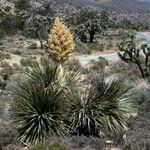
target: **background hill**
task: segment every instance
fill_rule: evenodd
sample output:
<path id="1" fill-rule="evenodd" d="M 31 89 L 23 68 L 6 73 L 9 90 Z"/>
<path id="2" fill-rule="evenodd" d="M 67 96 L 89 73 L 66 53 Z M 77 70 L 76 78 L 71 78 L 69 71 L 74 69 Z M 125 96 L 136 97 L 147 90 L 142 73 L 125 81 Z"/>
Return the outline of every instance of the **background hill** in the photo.
<path id="1" fill-rule="evenodd" d="M 61 4 L 68 4 L 73 5 L 77 7 L 87 7 L 85 6 L 95 7 L 96 9 L 105 10 L 121 13 L 150 13 L 150 4 L 146 3 L 148 2 L 143 2 L 136 0 L 104 0 L 106 1 L 102 0 L 55 0 L 56 3 Z M 142 0 L 145 1 L 150 1 L 148 0 Z"/>
<path id="2" fill-rule="evenodd" d="M 63 5 L 71 5 L 79 8 L 88 7 L 94 7 L 96 9 L 102 10 L 106 10 L 111 12 L 124 13 L 143 13 L 150 14 L 150 3 L 146 3 L 149 2 L 150 2 L 150 0 L 29 0 L 32 2 L 36 2 L 41 3 L 49 1 L 55 2 L 56 4 Z M 11 2 L 15 2 L 17 0 L 8 0 Z"/>

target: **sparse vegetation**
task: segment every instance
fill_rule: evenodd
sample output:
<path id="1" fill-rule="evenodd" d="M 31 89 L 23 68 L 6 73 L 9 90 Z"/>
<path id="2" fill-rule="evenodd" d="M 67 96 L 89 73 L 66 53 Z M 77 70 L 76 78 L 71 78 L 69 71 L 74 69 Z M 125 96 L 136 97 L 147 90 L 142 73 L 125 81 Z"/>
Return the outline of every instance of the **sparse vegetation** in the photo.
<path id="1" fill-rule="evenodd" d="M 13 73 L 13 67 L 6 63 L 5 63 L 2 70 L 1 69 L 0 74 L 3 80 L 8 80 L 9 79 L 12 74 L 13 76 L 14 71 Z"/>
<path id="2" fill-rule="evenodd" d="M 35 60 L 30 59 L 32 58 L 23 58 L 20 60 L 20 64 L 24 67 L 28 67 L 37 66 L 38 64 L 39 63 Z"/>
<path id="3" fill-rule="evenodd" d="M 128 150 L 145 150 L 150 149 L 149 141 L 150 99 L 150 85 L 148 81 L 150 77 L 150 48 L 148 44 L 142 44 L 149 31 L 150 4 L 146 3 L 128 0 L 121 1 L 117 0 L 82 0 L 78 1 L 72 0 L 68 1 L 64 0 L 51 1 L 15 0 L 1 0 L 0 3 L 0 150 L 20 150 L 24 149 L 33 150 L 95 150 L 114 149 L 117 147 Z M 139 39 L 135 39 L 131 33 L 137 34 Z M 120 60 L 116 54 L 119 46 L 119 52 Z M 145 42 L 149 41 L 148 37 Z"/>
<path id="4" fill-rule="evenodd" d="M 66 149 L 65 145 L 62 144 L 58 142 L 52 143 L 54 144 L 49 144 L 49 142 L 44 142 L 46 143 L 38 143 L 37 145 L 30 149 L 31 150 L 46 150 L 44 149 L 51 150 L 66 150 Z"/>
<path id="5" fill-rule="evenodd" d="M 15 4 L 16 9 L 18 9 L 28 11 L 30 8 L 30 4 L 29 0 L 17 0 Z"/>
<path id="6" fill-rule="evenodd" d="M 99 57 L 98 60 L 98 61 L 93 60 L 91 61 L 92 65 L 90 69 L 93 71 L 95 71 L 99 72 L 104 71 L 105 67 L 109 65 L 108 61 L 104 58 L 103 57 Z"/>
<path id="7" fill-rule="evenodd" d="M 12 59 L 11 58 L 10 54 L 6 53 L 0 52 L 0 60 L 8 59 Z"/>

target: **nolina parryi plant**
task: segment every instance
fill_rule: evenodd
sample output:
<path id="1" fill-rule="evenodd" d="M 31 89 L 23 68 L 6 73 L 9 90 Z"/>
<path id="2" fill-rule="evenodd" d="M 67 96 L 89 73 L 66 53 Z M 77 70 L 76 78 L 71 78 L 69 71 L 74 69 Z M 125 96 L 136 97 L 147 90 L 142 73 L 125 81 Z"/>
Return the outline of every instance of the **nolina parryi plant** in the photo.
<path id="1" fill-rule="evenodd" d="M 88 88 L 84 91 L 78 92 L 79 90 L 77 85 L 73 84 L 73 78 L 67 77 L 65 73 L 60 66 L 65 60 L 69 59 L 69 55 L 73 52 L 74 46 L 73 42 L 73 38 L 68 28 L 57 18 L 54 24 L 54 26 L 49 36 L 48 41 L 49 54 L 54 61 L 58 62 L 56 63 L 51 62 L 49 58 L 47 59 L 41 60 L 41 63 L 29 69 L 26 80 L 18 83 L 14 89 L 14 100 L 11 108 L 11 112 L 13 119 L 14 124 L 15 124 L 20 136 L 21 140 L 26 143 L 33 144 L 44 141 L 50 136 L 56 135 L 59 136 L 63 136 L 73 130 L 80 134 L 91 135 L 98 135 L 101 130 L 101 127 L 107 127 L 111 131 L 118 130 L 122 129 L 128 116 L 128 114 L 132 109 L 130 101 L 131 99 L 130 95 L 127 93 L 131 90 L 126 85 L 124 81 L 116 80 L 108 83 L 103 80 L 101 81 L 97 78 L 91 82 L 90 88 Z"/>
<path id="2" fill-rule="evenodd" d="M 66 26 L 65 25 L 59 18 L 56 18 L 55 22 L 54 23 L 53 27 L 50 34 L 49 35 L 47 45 L 48 47 L 48 51 L 51 58 L 55 61 L 59 63 L 61 62 L 61 63 L 69 59 L 70 54 L 72 54 L 74 50 L 74 46 L 73 37 L 68 27 Z"/>

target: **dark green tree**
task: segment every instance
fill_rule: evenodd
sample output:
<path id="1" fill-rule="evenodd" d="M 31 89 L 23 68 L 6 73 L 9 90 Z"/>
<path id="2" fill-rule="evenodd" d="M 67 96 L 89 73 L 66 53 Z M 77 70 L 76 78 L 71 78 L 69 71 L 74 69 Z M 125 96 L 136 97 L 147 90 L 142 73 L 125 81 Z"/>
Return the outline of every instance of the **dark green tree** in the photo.
<path id="1" fill-rule="evenodd" d="M 101 32 L 107 28 L 108 16 L 109 15 L 105 12 L 99 13 L 97 11 L 89 10 L 82 10 L 82 11 L 78 13 L 73 15 L 65 20 L 69 23 L 68 24 L 72 26 L 75 32 L 82 42 L 87 42 L 87 38 L 89 35 L 89 42 L 93 43 L 96 34 Z"/>
<path id="2" fill-rule="evenodd" d="M 17 26 L 16 17 L 14 14 L 9 13 L 7 14 L 6 14 L 2 17 L 0 19 L 0 28 L 2 28 L 6 33 L 7 34 L 14 34 L 16 31 L 17 30 L 16 27 Z"/>
<path id="3" fill-rule="evenodd" d="M 28 0 L 17 0 L 15 4 L 16 9 L 25 10 L 29 10 L 30 6 L 30 1 Z"/>
<path id="4" fill-rule="evenodd" d="M 51 25 L 52 21 L 53 20 L 49 17 L 47 17 L 36 15 L 38 16 L 34 16 L 29 19 L 26 23 L 25 28 L 25 32 L 24 30 L 25 35 L 27 35 L 34 38 L 38 38 L 40 42 L 42 50 L 44 47 L 42 41 L 42 40 L 47 38 L 48 34 L 49 26 Z"/>

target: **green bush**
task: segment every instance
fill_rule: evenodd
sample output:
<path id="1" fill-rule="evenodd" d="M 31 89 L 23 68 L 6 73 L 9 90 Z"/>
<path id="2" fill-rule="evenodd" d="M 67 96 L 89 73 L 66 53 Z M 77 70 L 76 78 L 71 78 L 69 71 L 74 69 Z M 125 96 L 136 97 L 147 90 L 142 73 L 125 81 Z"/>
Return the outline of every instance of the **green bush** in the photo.
<path id="1" fill-rule="evenodd" d="M 7 82 L 5 80 L 1 79 L 0 80 L 0 89 L 5 90 L 6 86 L 7 86 Z"/>
<path id="2" fill-rule="evenodd" d="M 37 49 L 37 43 L 33 43 L 26 48 L 30 49 Z"/>
<path id="3" fill-rule="evenodd" d="M 87 43 L 87 46 L 90 51 L 103 51 L 104 49 L 104 45 L 99 43 Z"/>
<path id="4" fill-rule="evenodd" d="M 26 21 L 24 28 L 24 31 L 23 32 L 25 36 L 33 38 L 40 38 L 38 37 L 40 34 L 41 38 L 46 39 L 47 39 L 48 35 L 49 28 L 52 23 L 52 21 L 50 17 L 37 15 L 35 17 L 34 15 L 31 19 L 30 17 L 30 20 Z"/>
<path id="5" fill-rule="evenodd" d="M 90 68 L 90 70 L 95 71 L 97 72 L 102 71 L 106 68 L 105 67 L 109 65 L 108 61 L 104 58 L 103 57 L 100 57 L 99 56 L 98 61 L 93 60 L 91 61 L 92 65 Z"/>
<path id="6" fill-rule="evenodd" d="M 0 53 L 0 60 L 8 59 L 12 59 L 11 58 L 10 54 L 5 53 L 1 52 Z"/>
<path id="7" fill-rule="evenodd" d="M 77 71 L 82 70 L 82 69 L 81 65 L 79 61 L 75 59 L 71 60 L 69 60 L 69 61 L 65 63 L 65 67 L 67 70 L 72 71 L 72 70 L 76 72 Z"/>
<path id="8" fill-rule="evenodd" d="M 11 13 L 9 13 L 3 16 L 0 24 L 4 30 L 7 34 L 12 34 L 16 33 L 17 29 L 16 28 L 16 22 L 17 24 L 16 20 L 16 16 L 13 14 Z"/>
<path id="9" fill-rule="evenodd" d="M 76 40 L 75 45 L 75 51 L 79 52 L 80 53 L 88 53 L 90 51 L 87 45 L 84 43 L 78 40 Z"/>
<path id="10" fill-rule="evenodd" d="M 3 45 L 1 46 L 0 47 L 0 51 L 2 52 L 7 48 Z M 0 55 L 0 57 L 1 57 L 1 56 Z"/>
<path id="11" fill-rule="evenodd" d="M 1 118 L 4 111 L 4 105 L 5 105 L 1 100 L 0 98 L 0 118 Z"/>
<path id="12" fill-rule="evenodd" d="M 39 63 L 35 60 L 30 59 L 32 58 L 23 58 L 20 60 L 20 64 L 24 67 L 28 67 L 37 66 L 38 64 Z"/>
<path id="13" fill-rule="evenodd" d="M 5 30 L 4 29 L 0 27 L 0 39 L 4 38 L 6 34 Z"/>
<path id="14" fill-rule="evenodd" d="M 12 52 L 14 53 L 12 54 L 18 55 L 22 55 L 22 51 L 18 50 L 16 50 Z"/>
<path id="15" fill-rule="evenodd" d="M 122 61 L 118 61 L 120 62 L 117 62 L 110 64 L 110 73 L 112 74 L 116 74 L 121 77 L 124 77 L 130 81 L 136 81 L 139 77 L 140 79 L 140 74 L 139 70 L 135 64 L 129 63 L 129 64 Z"/>
<path id="16" fill-rule="evenodd" d="M 7 7 L 6 5 L 4 9 L 5 11 L 6 12 L 10 12 L 11 8 L 11 7 L 7 5 Z"/>
<path id="17" fill-rule="evenodd" d="M 16 9 L 24 10 L 28 11 L 30 7 L 30 5 L 29 0 L 17 0 L 15 4 Z"/>
<path id="18" fill-rule="evenodd" d="M 11 76 L 14 74 L 13 67 L 6 63 L 3 67 L 3 68 L 0 72 L 0 74 L 4 80 L 8 80 L 10 77 Z"/>

